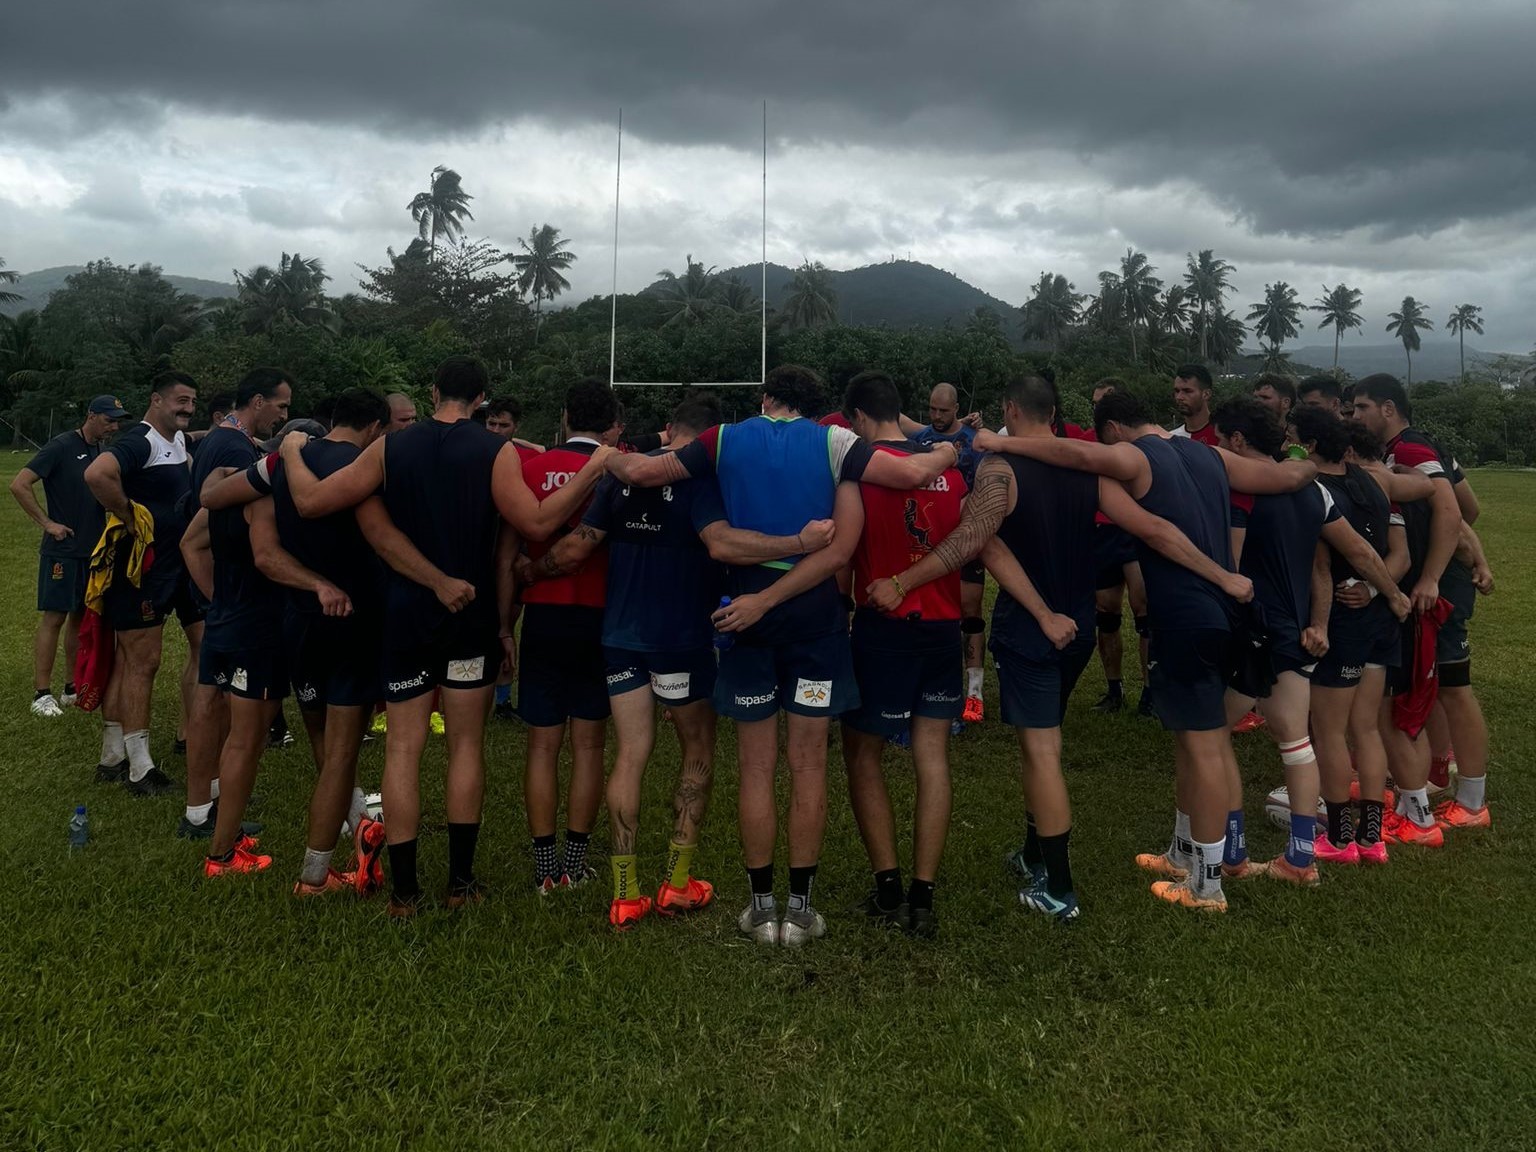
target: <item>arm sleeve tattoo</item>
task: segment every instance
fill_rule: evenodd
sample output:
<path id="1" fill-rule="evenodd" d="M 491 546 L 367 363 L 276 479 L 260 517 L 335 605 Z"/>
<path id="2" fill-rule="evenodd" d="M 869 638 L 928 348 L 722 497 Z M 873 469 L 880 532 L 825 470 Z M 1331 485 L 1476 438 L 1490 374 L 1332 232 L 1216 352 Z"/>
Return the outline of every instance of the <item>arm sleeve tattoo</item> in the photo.
<path id="1" fill-rule="evenodd" d="M 979 554 L 989 539 L 994 536 L 1006 514 L 1013 473 L 1007 462 L 990 456 L 978 468 L 973 488 L 965 503 L 961 519 L 955 530 L 934 548 L 933 554 L 943 565 L 946 573 L 956 570 Z"/>

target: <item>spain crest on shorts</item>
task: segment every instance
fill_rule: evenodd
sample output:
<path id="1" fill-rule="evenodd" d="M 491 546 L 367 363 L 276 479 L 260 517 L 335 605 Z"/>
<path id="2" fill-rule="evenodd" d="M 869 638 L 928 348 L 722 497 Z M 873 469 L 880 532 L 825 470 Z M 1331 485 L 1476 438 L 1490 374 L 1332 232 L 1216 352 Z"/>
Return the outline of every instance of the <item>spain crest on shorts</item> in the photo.
<path id="1" fill-rule="evenodd" d="M 51 579 L 55 581 L 62 581 L 64 577 L 64 569 L 61 562 L 55 561 L 52 566 L 51 573 Z"/>
<path id="2" fill-rule="evenodd" d="M 144 622 L 153 622 L 155 618 L 155 610 L 153 601 L 145 599 L 141 603 L 141 617 Z"/>

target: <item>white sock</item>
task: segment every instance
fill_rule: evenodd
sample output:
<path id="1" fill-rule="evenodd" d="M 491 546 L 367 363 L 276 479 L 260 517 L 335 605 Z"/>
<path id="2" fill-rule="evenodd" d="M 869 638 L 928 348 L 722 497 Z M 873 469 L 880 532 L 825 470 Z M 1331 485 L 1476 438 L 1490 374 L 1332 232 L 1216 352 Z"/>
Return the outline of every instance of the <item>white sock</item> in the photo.
<path id="1" fill-rule="evenodd" d="M 1167 854 L 1174 863 L 1193 872 L 1193 846 L 1189 814 L 1176 810 L 1175 830 Z"/>
<path id="2" fill-rule="evenodd" d="M 202 825 L 207 821 L 212 812 L 213 804 L 211 802 L 199 805 L 188 805 L 185 809 L 185 814 L 187 821 L 193 824 Z"/>
<path id="3" fill-rule="evenodd" d="M 352 797 L 348 817 L 348 822 L 354 833 L 360 825 L 361 820 L 368 817 L 368 810 L 364 792 L 359 788 L 353 788 Z"/>
<path id="4" fill-rule="evenodd" d="M 1221 881 L 1221 871 L 1225 842 L 1224 838 L 1212 843 L 1193 843 L 1195 864 L 1190 874 L 1190 884 L 1196 895 L 1205 898 L 1218 898 L 1222 896 Z"/>
<path id="5" fill-rule="evenodd" d="M 100 763 L 109 766 L 119 765 L 126 757 L 125 742 L 122 725 L 115 721 L 104 721 Z"/>
<path id="6" fill-rule="evenodd" d="M 220 792 L 220 780 L 216 777 L 211 781 L 210 788 L 210 798 L 215 801 L 219 798 Z"/>
<path id="7" fill-rule="evenodd" d="M 1465 776 L 1458 776 L 1455 794 L 1456 801 L 1467 809 L 1475 811 L 1481 810 L 1486 805 L 1486 776 L 1471 777 Z"/>
<path id="8" fill-rule="evenodd" d="M 983 686 L 984 668 L 967 668 L 967 696 L 980 698 L 983 694 Z"/>
<path id="9" fill-rule="evenodd" d="M 1435 822 L 1429 803 L 1427 787 L 1413 790 L 1401 790 L 1399 803 L 1402 813 L 1417 826 L 1423 828 L 1431 827 Z"/>
<path id="10" fill-rule="evenodd" d="M 149 751 L 149 730 L 139 730 L 125 735 L 124 742 L 129 762 L 129 776 L 131 781 L 139 782 L 155 767 Z"/>
<path id="11" fill-rule="evenodd" d="M 329 870 L 332 855 L 332 851 L 319 851 L 306 848 L 301 869 L 301 881 L 306 884 L 315 885 L 323 884 Z"/>

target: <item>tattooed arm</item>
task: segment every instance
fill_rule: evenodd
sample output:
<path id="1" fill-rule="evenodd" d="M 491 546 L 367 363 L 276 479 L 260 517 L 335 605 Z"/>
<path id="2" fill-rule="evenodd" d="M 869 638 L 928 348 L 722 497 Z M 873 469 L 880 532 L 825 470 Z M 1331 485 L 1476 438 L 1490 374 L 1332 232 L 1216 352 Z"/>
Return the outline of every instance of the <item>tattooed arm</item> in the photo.
<path id="1" fill-rule="evenodd" d="M 579 569 L 602 543 L 608 533 L 583 522 L 569 533 L 558 540 L 539 560 L 520 563 L 517 569 L 520 582 L 526 585 L 567 575 Z"/>
<path id="2" fill-rule="evenodd" d="M 984 459 L 979 466 L 972 491 L 966 499 L 959 524 L 920 561 L 894 577 L 875 580 L 866 588 L 872 603 L 883 611 L 895 611 L 909 592 L 958 569 L 980 554 L 1014 504 L 1016 496 L 1013 470 L 1005 461 L 994 456 Z"/>

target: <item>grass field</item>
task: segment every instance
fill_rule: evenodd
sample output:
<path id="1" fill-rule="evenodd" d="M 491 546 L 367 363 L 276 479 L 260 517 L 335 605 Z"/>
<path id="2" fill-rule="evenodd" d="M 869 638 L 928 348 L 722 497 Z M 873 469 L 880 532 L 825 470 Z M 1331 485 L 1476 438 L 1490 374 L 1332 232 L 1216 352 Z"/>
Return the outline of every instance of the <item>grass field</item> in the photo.
<path id="1" fill-rule="evenodd" d="M 0 1148 L 172 1148 L 943 1147 L 1231 1149 L 1519 1149 L 1536 1143 L 1536 787 L 1526 769 L 1536 755 L 1529 703 L 1536 691 L 1536 474 L 1475 474 L 1498 592 L 1478 605 L 1475 674 L 1493 732 L 1492 831 L 1461 834 L 1440 853 L 1397 848 L 1387 870 L 1327 872 L 1323 889 L 1305 893 L 1265 882 L 1232 890 L 1229 916 L 1203 918 L 1155 903 L 1130 856 L 1166 841 L 1171 819 L 1171 739 L 1148 722 L 1087 712 L 1102 687 L 1096 664 L 1080 689 L 1064 737 L 1077 823 L 1074 864 L 1085 917 L 1067 930 L 1022 913 L 1001 859 L 1022 834 L 1015 742 L 995 721 L 953 743 L 954 823 L 939 889 L 940 939 L 923 944 L 867 926 L 850 911 L 869 883 L 833 749 L 830 829 L 817 892 L 831 934 L 801 952 L 760 949 L 736 939 L 733 921 L 748 891 L 737 853 L 731 735 L 722 730 L 718 785 L 696 871 L 720 887 L 718 905 L 688 923 L 648 922 L 621 939 L 607 930 L 606 830 L 593 840 L 603 883 L 548 901 L 528 891 L 519 728 L 493 723 L 488 807 L 479 861 L 493 899 L 456 916 L 435 908 L 405 926 L 387 921 L 380 903 L 294 901 L 311 767 L 304 745 L 265 758 L 259 789 L 274 866 L 260 877 L 201 882 L 198 848 L 172 838 L 181 799 L 139 800 L 92 782 L 100 724 L 82 713 L 44 722 L 27 714 L 36 535 L 9 499 L 1 516 L 0 666 L 0 861 L 9 885 L 0 927 Z M 647 783 L 640 856 L 645 883 L 655 885 L 665 849 L 676 750 L 665 733 Z M 1262 819 L 1263 793 L 1280 779 L 1278 756 L 1263 734 L 1241 738 L 1251 838 L 1258 856 L 1278 852 L 1283 836 Z M 440 888 L 446 873 L 438 743 L 428 751 L 423 880 Z M 174 679 L 162 673 L 152 745 L 173 776 Z M 66 823 L 76 802 L 89 804 L 93 843 L 71 855 Z M 910 810 L 910 767 L 894 750 L 886 756 L 900 812 Z M 366 778 L 376 788 L 382 750 L 365 749 Z M 0 462 L 7 480 L 25 457 Z"/>

